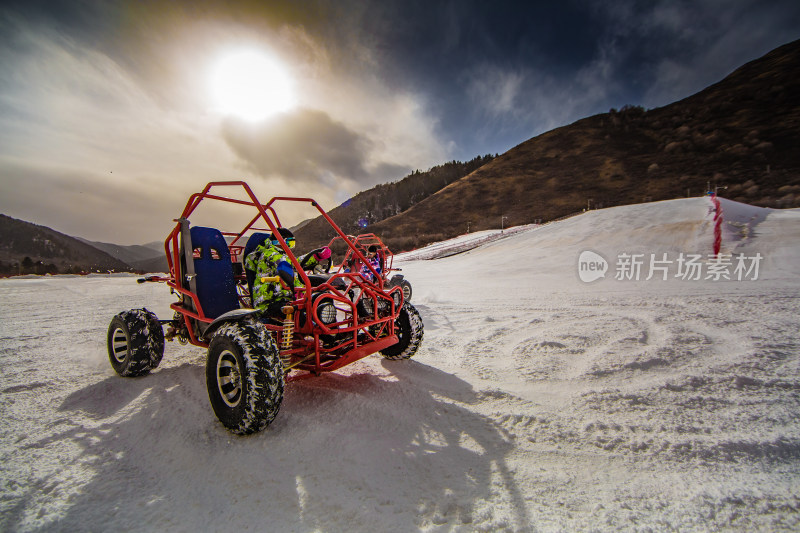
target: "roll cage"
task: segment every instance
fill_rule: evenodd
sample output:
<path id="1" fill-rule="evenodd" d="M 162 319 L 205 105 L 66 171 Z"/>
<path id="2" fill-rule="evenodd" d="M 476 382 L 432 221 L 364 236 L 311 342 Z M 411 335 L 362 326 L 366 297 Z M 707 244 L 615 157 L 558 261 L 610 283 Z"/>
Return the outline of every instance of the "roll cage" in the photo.
<path id="1" fill-rule="evenodd" d="M 369 269 L 375 274 L 379 274 L 385 284 L 390 272 L 398 270 L 393 268 L 393 259 L 394 255 L 378 236 L 372 233 L 355 236 L 349 235 L 347 237 L 353 245 L 353 247 L 345 246 L 344 257 L 341 263 L 332 267 L 336 272 L 355 271 L 359 271 L 364 264 L 364 260 L 367 256 L 369 248 L 375 245 L 379 258 L 380 268 L 380 272 L 376 272 L 374 268 Z M 333 250 L 340 249 L 343 240 L 341 236 L 335 235 L 331 240 L 327 246 Z M 361 251 L 360 256 L 354 253 L 356 250 Z"/>
<path id="2" fill-rule="evenodd" d="M 177 337 L 194 345 L 207 347 L 212 333 L 218 324 L 256 313 L 251 307 L 251 290 L 243 266 L 244 252 L 254 235 L 271 233 L 289 259 L 300 281 L 300 286 L 293 288 L 294 299 L 284 308 L 286 315 L 283 319 L 272 317 L 261 320 L 275 337 L 286 369 L 306 370 L 312 373 L 332 370 L 398 343 L 395 321 L 403 304 L 402 290 L 386 287 L 384 277 L 367 261 L 365 244 L 371 240 L 347 236 L 314 199 L 295 197 L 274 197 L 265 203 L 259 201 L 247 183 L 240 181 L 210 182 L 202 191 L 191 195 L 164 244 L 169 271 L 168 277 L 150 276 L 147 281 L 164 281 L 180 299 L 170 306 L 175 312 L 167 334 L 167 338 Z M 360 274 L 361 267 L 347 271 L 341 267 L 327 277 L 304 272 L 299 261 L 278 230 L 282 226 L 275 205 L 285 202 L 308 203 L 316 209 L 336 233 L 334 240 L 341 240 L 347 247 L 345 256 L 354 264 L 363 265 L 375 276 L 368 280 Z M 241 228 L 234 231 L 192 227 L 188 220 L 201 204 L 208 201 L 234 204 L 253 210 L 253 217 Z M 221 234 L 226 244 L 204 249 L 195 247 L 192 233 L 197 236 Z M 231 189 L 245 193 L 242 199 L 226 193 Z M 212 264 L 214 268 L 201 270 L 200 265 Z M 391 260 L 391 253 L 380 243 Z"/>

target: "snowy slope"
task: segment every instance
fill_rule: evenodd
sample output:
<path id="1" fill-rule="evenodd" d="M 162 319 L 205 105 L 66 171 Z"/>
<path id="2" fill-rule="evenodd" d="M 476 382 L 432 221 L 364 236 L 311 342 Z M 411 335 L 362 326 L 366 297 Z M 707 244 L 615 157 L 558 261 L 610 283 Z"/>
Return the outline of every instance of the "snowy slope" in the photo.
<path id="1" fill-rule="evenodd" d="M 440 242 L 434 243 L 413 251 L 400 253 L 395 256 L 396 261 L 428 260 L 441 258 L 459 254 L 501 239 L 507 238 L 524 231 L 539 227 L 535 225 L 527 225 L 499 230 L 486 230 L 466 234 Z"/>
<path id="2" fill-rule="evenodd" d="M 757 279 L 686 279 L 676 276 L 679 255 L 710 253 L 713 225 L 705 198 L 596 210 L 555 224 L 526 230 L 442 260 L 400 260 L 426 326 L 423 346 L 412 361 L 391 362 L 374 355 L 331 375 L 290 384 L 279 418 L 264 432 L 244 439 L 227 433 L 215 419 L 206 397 L 202 350 L 170 343 L 160 368 L 145 378 L 123 379 L 112 373 L 105 352 L 106 326 L 119 310 L 145 306 L 166 318 L 172 297 L 162 285 L 137 285 L 131 276 L 0 279 L 0 531 L 352 531 L 797 530 L 800 525 L 800 340 L 800 212 L 757 209 L 726 201 L 723 252 L 762 257 Z M 667 255 L 669 279 L 630 279 L 615 279 L 621 254 Z M 578 276 L 580 253 L 589 249 L 609 262 L 606 277 L 586 284 Z"/>

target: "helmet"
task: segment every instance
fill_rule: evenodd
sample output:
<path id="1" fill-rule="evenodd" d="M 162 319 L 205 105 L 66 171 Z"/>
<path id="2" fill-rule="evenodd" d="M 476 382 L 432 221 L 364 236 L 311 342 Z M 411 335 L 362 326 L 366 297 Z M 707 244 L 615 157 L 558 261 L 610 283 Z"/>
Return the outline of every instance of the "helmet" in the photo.
<path id="1" fill-rule="evenodd" d="M 326 260 L 331 257 L 331 251 L 329 247 L 326 246 L 321 249 L 315 254 L 318 260 Z"/>
<path id="2" fill-rule="evenodd" d="M 295 238 L 293 234 L 289 229 L 285 228 L 279 228 L 278 231 L 281 236 L 289 247 L 290 248 L 294 248 L 295 244 Z M 271 233 L 270 238 L 273 245 L 279 245 L 278 240 Z"/>

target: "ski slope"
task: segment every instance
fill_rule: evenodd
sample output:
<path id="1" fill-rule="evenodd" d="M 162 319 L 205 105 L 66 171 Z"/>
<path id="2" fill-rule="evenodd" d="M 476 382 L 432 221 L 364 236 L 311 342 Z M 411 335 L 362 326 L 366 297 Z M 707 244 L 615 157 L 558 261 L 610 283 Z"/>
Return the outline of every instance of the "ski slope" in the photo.
<path id="1" fill-rule="evenodd" d="M 538 224 L 512 227 L 504 230 L 485 230 L 466 234 L 447 240 L 431 244 L 413 251 L 400 253 L 394 257 L 399 261 L 409 261 L 438 259 L 462 253 L 498 240 L 510 237 L 524 231 L 539 227 Z"/>
<path id="2" fill-rule="evenodd" d="M 423 345 L 412 361 L 394 362 L 373 355 L 334 374 L 290 384 L 278 419 L 262 433 L 245 438 L 231 435 L 216 421 L 205 393 L 203 350 L 169 342 L 162 365 L 148 377 L 124 380 L 112 373 L 105 350 L 106 327 L 120 310 L 144 306 L 167 318 L 172 297 L 163 285 L 139 285 L 129 276 L 15 278 L 0 281 L 0 531 L 292 531 L 303 532 L 667 530 L 797 531 L 800 523 L 800 210 L 767 210 L 724 201 L 723 253 L 748 259 L 761 255 L 757 270 L 737 280 L 732 261 L 726 279 L 714 279 L 713 224 L 707 199 L 697 198 L 599 210 L 543 227 L 530 227 L 436 261 L 400 256 L 397 263 L 414 286 L 413 301 L 426 323 Z M 588 283 L 581 280 L 579 258 L 587 249 L 609 263 L 604 276 Z M 680 275 L 680 256 L 702 255 L 700 279 Z M 625 261 L 634 257 L 642 260 L 638 280 Z M 656 274 L 647 280 L 653 255 Z"/>

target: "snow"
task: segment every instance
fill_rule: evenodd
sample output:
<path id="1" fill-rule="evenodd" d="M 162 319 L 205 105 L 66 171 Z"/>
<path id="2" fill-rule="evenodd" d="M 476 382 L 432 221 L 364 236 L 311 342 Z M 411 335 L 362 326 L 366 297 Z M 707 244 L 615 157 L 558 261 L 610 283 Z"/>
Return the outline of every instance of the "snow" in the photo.
<path id="1" fill-rule="evenodd" d="M 537 227 L 537 225 L 526 225 L 524 226 L 518 226 L 504 230 L 485 230 L 466 234 L 447 240 L 430 244 L 422 248 L 408 252 L 396 254 L 394 259 L 400 261 L 437 259 L 461 253 L 500 239 L 509 237 L 518 233 L 524 231 Z"/>
<path id="2" fill-rule="evenodd" d="M 411 361 L 387 361 L 374 355 L 331 375 L 289 383 L 282 409 L 267 430 L 249 437 L 232 436 L 215 419 L 205 391 L 204 350 L 169 342 L 160 368 L 144 378 L 119 378 L 111 369 L 105 350 L 106 327 L 114 313 L 143 306 L 168 319 L 172 297 L 162 284 L 137 284 L 133 276 L 35 277 L 0 280 L 0 530 L 5 531 L 438 531 L 797 530 L 800 526 L 800 297 L 800 211 L 760 209 L 724 200 L 723 253 L 751 258 L 761 254 L 757 278 L 708 279 L 713 226 L 707 199 L 687 199 L 594 211 L 550 225 L 519 229 L 458 254 L 434 260 L 398 258 L 426 327 L 421 349 Z M 588 249 L 608 261 L 606 276 L 588 284 L 579 279 L 579 255 Z M 703 279 L 677 277 L 679 254 L 702 254 Z M 616 279 L 625 254 L 644 258 L 640 279 Z M 647 278 L 650 255 L 660 260 L 666 253 L 669 279 Z"/>

